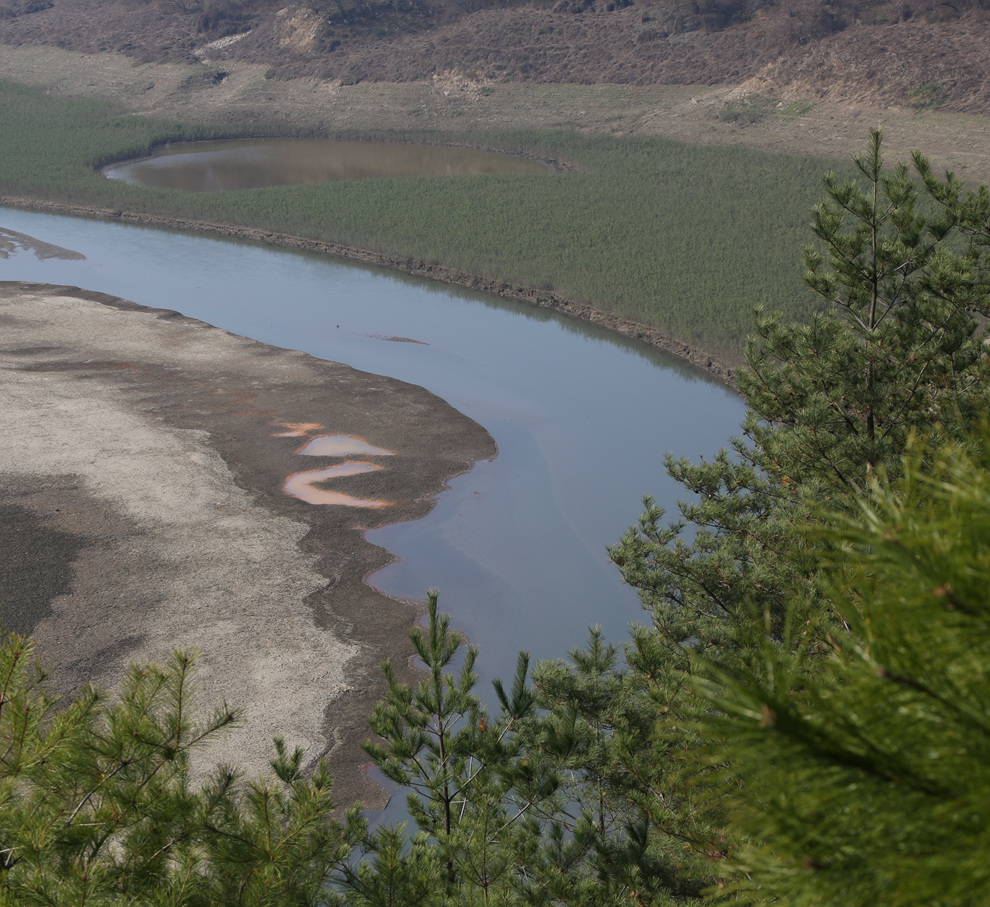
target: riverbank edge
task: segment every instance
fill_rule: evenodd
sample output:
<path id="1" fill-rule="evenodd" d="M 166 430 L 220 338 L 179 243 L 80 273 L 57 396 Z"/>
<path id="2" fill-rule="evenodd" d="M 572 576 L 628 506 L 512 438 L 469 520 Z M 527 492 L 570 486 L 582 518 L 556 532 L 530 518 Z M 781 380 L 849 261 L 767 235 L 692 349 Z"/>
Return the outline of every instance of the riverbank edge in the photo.
<path id="1" fill-rule="evenodd" d="M 19 196 L 0 195 L 0 205 L 24 210 L 123 222 L 261 243 L 266 245 L 330 255 L 396 270 L 411 275 L 492 294 L 571 316 L 603 328 L 618 335 L 638 341 L 678 357 L 715 378 L 730 390 L 737 393 L 736 370 L 703 349 L 681 341 L 652 326 L 604 311 L 590 304 L 571 300 L 554 293 L 495 280 L 445 266 L 411 258 L 402 258 L 342 244 L 310 239 L 268 230 L 110 208 Z"/>
<path id="2" fill-rule="evenodd" d="M 257 341 L 176 312 L 73 286 L 0 280 L 0 310 L 14 302 L 42 305 L 69 299 L 107 308 L 109 318 L 89 331 L 56 328 L 57 319 L 15 316 L 2 355 L 11 387 L 25 374 L 39 398 L 19 408 L 30 416 L 6 427 L 11 438 L 0 458 L 0 504 L 7 528 L 5 585 L 24 594 L 5 598 L 15 630 L 34 639 L 53 673 L 56 692 L 67 695 L 94 679 L 103 689 L 115 686 L 128 662 L 161 661 L 176 645 L 210 654 L 202 639 L 175 640 L 160 648 L 162 657 L 141 651 L 150 615 L 164 626 L 193 606 L 195 618 L 179 623 L 200 633 L 215 618 L 230 626 L 244 621 L 257 639 L 279 639 L 295 624 L 347 651 L 345 671 L 307 729 L 321 728 L 323 745 L 306 746 L 307 760 L 329 759 L 337 802 L 382 809 L 390 794 L 373 774 L 361 741 L 368 739 L 367 717 L 387 690 L 380 664 L 387 658 L 403 683 L 418 679 L 409 629 L 425 611 L 423 600 L 391 596 L 368 581 L 398 556 L 367 539 L 367 531 L 426 517 L 451 481 L 499 452 L 486 428 L 421 386 Z M 158 433 L 183 440 L 182 468 L 200 468 L 200 481 L 183 481 L 175 487 L 209 488 L 212 493 L 191 495 L 202 519 L 182 523 L 182 532 L 159 533 L 174 509 L 160 504 L 166 468 L 154 464 L 139 474 L 155 477 L 156 494 L 131 494 L 115 463 L 133 455 L 128 446 L 111 443 L 105 420 L 93 422 L 87 446 L 74 437 L 70 443 L 36 414 L 66 403 L 68 387 L 78 388 L 78 398 L 147 421 Z M 364 477 L 363 496 L 396 502 L 383 510 L 312 506 L 284 493 L 284 477 L 299 470 L 299 443 L 324 431 L 372 437 L 393 451 L 386 467 Z M 272 529 L 261 553 L 218 574 L 214 558 L 217 530 L 242 512 Z M 296 716 L 301 693 L 329 675 L 322 663 L 275 684 L 279 706 L 261 710 L 262 716 Z M 236 764 L 250 749 L 254 771 L 265 768 L 274 734 L 299 742 L 299 729 L 278 725 L 254 751 L 242 741 L 221 760 Z M 212 676 L 223 679 L 242 658 L 244 646 L 226 646 L 229 663 L 213 663 Z M 140 455 L 155 464 L 164 463 L 168 446 L 152 441 L 139 444 Z M 87 464 L 113 473 L 114 483 L 84 481 Z M 259 696 L 244 696 L 237 684 L 230 703 L 258 710 Z M 274 622 L 259 624 L 270 601 L 278 601 Z M 285 651 L 299 655 L 308 649 L 293 637 Z M 199 677 L 204 701 L 213 702 L 205 677 Z M 37 573 L 67 581 L 37 585 Z M 0 415 L 8 418 L 18 407 L 5 404 Z M 249 541 L 251 534 L 237 527 L 236 538 Z M 113 626 L 114 639 L 103 639 L 106 626 Z M 189 542 L 196 525 L 206 534 Z"/>

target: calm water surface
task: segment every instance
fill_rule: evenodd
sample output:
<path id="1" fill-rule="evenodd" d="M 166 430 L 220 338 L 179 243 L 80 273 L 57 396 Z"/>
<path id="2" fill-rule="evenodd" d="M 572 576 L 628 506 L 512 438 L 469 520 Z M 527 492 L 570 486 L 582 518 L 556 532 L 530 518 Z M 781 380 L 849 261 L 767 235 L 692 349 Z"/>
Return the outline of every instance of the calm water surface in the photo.
<path id="1" fill-rule="evenodd" d="M 664 507 L 673 507 L 678 491 L 662 469 L 666 450 L 694 458 L 712 455 L 735 431 L 744 413 L 740 400 L 706 376 L 665 355 L 577 322 L 487 295 L 457 290 L 390 272 L 326 258 L 144 228 L 0 209 L 0 225 L 83 253 L 85 261 L 38 260 L 24 251 L 0 262 L 0 279 L 75 285 L 178 311 L 243 335 L 425 386 L 485 426 L 497 440 L 500 456 L 455 479 L 426 519 L 373 531 L 368 538 L 402 558 L 371 579 L 390 594 L 423 599 L 427 587 L 440 587 L 441 605 L 481 648 L 479 671 L 483 679 L 511 674 L 518 649 L 528 648 L 536 658 L 558 656 L 584 641 L 589 624 L 601 624 L 612 639 L 625 639 L 628 623 L 642 618 L 637 598 L 620 580 L 605 551 L 639 515 L 643 493 L 653 493 Z"/>
<path id="2" fill-rule="evenodd" d="M 514 173 L 550 173 L 541 162 L 472 149 L 399 143 L 366 142 L 320 139 L 269 139 L 187 143 L 164 146 L 150 158 L 111 166 L 103 170 L 107 176 L 141 186 L 203 192 L 259 188 L 277 185 L 312 183 L 379 177 L 468 175 Z"/>

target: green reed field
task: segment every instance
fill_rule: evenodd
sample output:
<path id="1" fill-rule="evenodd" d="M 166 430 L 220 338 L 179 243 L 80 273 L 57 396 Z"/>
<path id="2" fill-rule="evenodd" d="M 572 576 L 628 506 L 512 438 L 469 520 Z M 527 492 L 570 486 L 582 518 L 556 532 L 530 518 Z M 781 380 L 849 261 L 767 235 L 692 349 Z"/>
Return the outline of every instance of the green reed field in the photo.
<path id="1" fill-rule="evenodd" d="M 566 162 L 576 169 L 548 174 L 381 179 L 208 194 L 138 188 L 104 178 L 94 167 L 145 153 L 160 142 L 264 134 L 255 126 L 237 129 L 170 123 L 132 117 L 100 102 L 60 99 L 8 84 L 0 84 L 0 194 L 50 199 L 261 228 L 441 264 L 505 282 L 548 290 L 653 325 L 734 365 L 739 362 L 753 307 L 759 303 L 797 319 L 806 316 L 816 302 L 802 283 L 800 248 L 812 238 L 807 225 L 829 164 L 819 159 L 768 154 L 732 147 L 687 146 L 656 138 L 592 137 L 546 132 L 424 133 L 404 139 L 470 144 Z"/>

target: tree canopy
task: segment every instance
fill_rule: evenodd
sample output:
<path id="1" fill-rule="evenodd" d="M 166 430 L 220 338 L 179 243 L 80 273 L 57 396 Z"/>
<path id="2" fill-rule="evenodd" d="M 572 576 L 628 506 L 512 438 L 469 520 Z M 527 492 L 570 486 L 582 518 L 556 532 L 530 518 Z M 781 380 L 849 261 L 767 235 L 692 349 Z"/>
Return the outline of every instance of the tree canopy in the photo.
<path id="1" fill-rule="evenodd" d="M 12 633 L 0 649 L 0 905 L 308 905 L 322 902 L 326 878 L 347 852 L 343 827 L 331 818 L 330 779 L 324 764 L 303 778 L 301 751 L 290 752 L 276 739 L 271 779 L 245 782 L 230 767 L 216 766 L 203 781 L 193 782 L 191 760 L 196 750 L 238 718 L 226 705 L 204 716 L 194 703 L 194 660 L 188 653 L 176 653 L 166 666 L 132 666 L 113 698 L 90 688 L 63 704 L 45 692 L 44 677 L 30 643 Z"/>

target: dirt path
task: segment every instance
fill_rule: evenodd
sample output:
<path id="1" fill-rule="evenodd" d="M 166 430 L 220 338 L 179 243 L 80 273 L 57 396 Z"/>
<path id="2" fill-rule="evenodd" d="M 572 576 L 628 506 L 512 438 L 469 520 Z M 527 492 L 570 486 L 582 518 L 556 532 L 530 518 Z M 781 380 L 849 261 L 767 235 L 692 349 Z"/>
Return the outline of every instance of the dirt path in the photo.
<path id="1" fill-rule="evenodd" d="M 363 772 L 359 743 L 366 734 L 366 715 L 381 692 L 379 660 L 409 652 L 407 629 L 414 612 L 365 585 L 367 575 L 390 561 L 390 554 L 365 542 L 362 530 L 424 515 L 447 480 L 496 450 L 486 431 L 423 389 L 241 338 L 189 318 L 74 289 L 0 283 L 0 368 L 4 405 L 0 409 L 0 508 L 5 555 L 0 579 L 7 628 L 32 634 L 67 689 L 88 680 L 111 686 L 130 661 L 163 660 L 175 646 L 198 648 L 203 703 L 225 699 L 245 709 L 245 723 L 208 756 L 240 765 L 251 774 L 265 770 L 272 736 L 282 735 L 312 756 L 331 755 L 341 802 L 375 802 L 382 795 Z M 371 461 L 378 469 L 336 480 L 332 489 L 360 498 L 392 502 L 384 507 L 312 506 L 283 493 L 287 476 L 351 460 Z M 316 457 L 297 453 L 309 439 L 342 435 L 330 452 Z"/>

